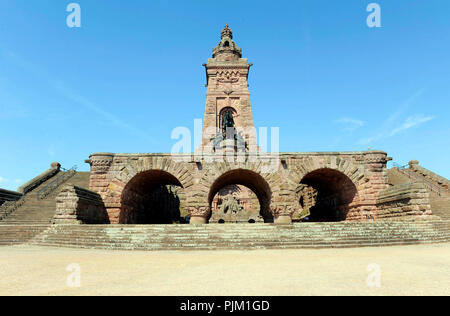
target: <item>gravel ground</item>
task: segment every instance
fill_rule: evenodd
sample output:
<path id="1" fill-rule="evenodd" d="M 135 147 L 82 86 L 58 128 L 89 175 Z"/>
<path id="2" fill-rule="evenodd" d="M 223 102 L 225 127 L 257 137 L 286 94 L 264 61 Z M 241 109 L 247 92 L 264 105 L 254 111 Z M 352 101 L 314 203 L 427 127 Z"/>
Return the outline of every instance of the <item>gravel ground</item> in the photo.
<path id="1" fill-rule="evenodd" d="M 23 246 L 13 247 L 0 247 L 0 295 L 192 295 L 196 296 L 213 295 L 227 296 L 236 295 L 424 295 L 450 295 L 450 244 L 378 248 L 311 250 L 288 250 L 181 252 L 120 252 L 97 250 L 80 250 Z M 77 274 L 66 270 L 71 263 L 80 268 L 80 287 L 68 286 L 68 280 L 77 281 Z M 372 271 L 368 272 L 368 266 L 374 264 Z M 380 278 L 376 279 L 378 267 Z"/>

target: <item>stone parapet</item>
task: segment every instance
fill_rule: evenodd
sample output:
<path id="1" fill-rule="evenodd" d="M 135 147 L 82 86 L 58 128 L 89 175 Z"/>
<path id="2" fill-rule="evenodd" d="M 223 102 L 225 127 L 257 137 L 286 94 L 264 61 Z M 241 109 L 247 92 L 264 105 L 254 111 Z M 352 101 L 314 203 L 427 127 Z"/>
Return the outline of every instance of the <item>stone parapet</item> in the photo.
<path id="1" fill-rule="evenodd" d="M 55 162 L 51 164 L 51 168 L 40 175 L 34 178 L 26 183 L 20 187 L 19 186 L 18 192 L 22 194 L 26 194 L 36 188 L 43 183 L 55 176 L 60 172 L 61 165 Z"/>
<path id="2" fill-rule="evenodd" d="M 24 195 L 20 193 L 3 189 L 0 189 L 0 205 L 1 205 L 6 202 L 15 201 L 19 200 L 19 199 Z"/>
<path id="3" fill-rule="evenodd" d="M 389 187 L 381 192 L 377 200 L 378 214 L 378 219 L 395 218 L 427 217 L 432 215 L 429 197 L 429 194 L 425 186 L 421 183 L 406 183 Z"/>
<path id="4" fill-rule="evenodd" d="M 418 161 L 417 160 L 413 160 L 409 162 L 409 170 L 414 172 L 415 173 L 419 176 L 424 178 L 424 179 L 433 183 L 437 186 L 442 188 L 446 190 L 450 190 L 450 181 L 447 179 L 421 166 L 420 166 Z"/>
<path id="5" fill-rule="evenodd" d="M 56 198 L 56 214 L 54 217 L 54 224 L 105 224 L 109 223 L 108 215 L 101 197 L 98 193 L 75 186 L 66 184 Z"/>

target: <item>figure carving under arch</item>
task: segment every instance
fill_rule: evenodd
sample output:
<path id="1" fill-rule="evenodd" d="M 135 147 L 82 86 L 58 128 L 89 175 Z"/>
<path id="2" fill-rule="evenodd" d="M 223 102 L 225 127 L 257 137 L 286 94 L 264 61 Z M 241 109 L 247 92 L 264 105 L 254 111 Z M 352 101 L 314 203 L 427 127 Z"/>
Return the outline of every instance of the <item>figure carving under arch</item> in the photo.
<path id="1" fill-rule="evenodd" d="M 273 218 L 270 209 L 270 201 L 272 194 L 270 187 L 264 178 L 256 172 L 244 169 L 236 169 L 227 172 L 218 177 L 211 186 L 208 197 L 209 205 L 213 211 L 221 210 L 216 203 L 218 199 L 223 199 L 223 202 L 229 200 L 226 196 L 217 195 L 224 190 L 235 190 L 234 192 L 230 192 L 230 196 L 235 199 L 238 204 L 239 211 L 244 211 L 242 217 L 236 216 L 230 221 L 235 222 L 273 222 Z M 253 205 L 254 211 L 246 212 L 243 199 L 239 199 L 239 196 L 247 198 L 249 203 Z M 223 219 L 225 214 L 219 214 L 223 216 L 216 216 L 213 214 L 209 217 L 215 221 L 218 218 Z M 228 210 L 232 212 L 232 207 L 235 203 L 229 202 Z M 253 209 L 250 206 L 248 210 Z M 236 194 L 232 193 L 239 193 L 242 195 Z"/>

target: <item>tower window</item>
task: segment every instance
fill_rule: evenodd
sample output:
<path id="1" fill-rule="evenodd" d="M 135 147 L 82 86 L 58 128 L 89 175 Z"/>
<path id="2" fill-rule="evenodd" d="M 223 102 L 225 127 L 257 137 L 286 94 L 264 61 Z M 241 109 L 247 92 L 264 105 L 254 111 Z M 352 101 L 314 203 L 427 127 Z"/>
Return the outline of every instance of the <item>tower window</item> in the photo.
<path id="1" fill-rule="evenodd" d="M 224 47 L 229 47 L 230 45 L 229 41 L 227 41 L 224 43 Z"/>

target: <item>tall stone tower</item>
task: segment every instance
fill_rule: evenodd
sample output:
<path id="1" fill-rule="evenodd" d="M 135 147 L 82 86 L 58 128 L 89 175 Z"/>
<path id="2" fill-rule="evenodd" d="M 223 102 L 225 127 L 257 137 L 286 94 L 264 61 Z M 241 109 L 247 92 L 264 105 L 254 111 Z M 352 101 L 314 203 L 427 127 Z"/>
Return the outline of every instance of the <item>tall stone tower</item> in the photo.
<path id="1" fill-rule="evenodd" d="M 204 152 L 216 151 L 221 142 L 216 139 L 224 131 L 224 116 L 231 113 L 233 118 L 234 126 L 239 138 L 243 141 L 245 140 L 245 151 L 257 151 L 256 140 L 256 135 L 250 101 L 250 93 L 248 87 L 248 77 L 251 65 L 246 58 L 242 58 L 242 51 L 233 40 L 233 33 L 227 24 L 221 33 L 221 40 L 215 49 L 213 49 L 213 57 L 208 59 L 208 63 L 204 65 L 206 69 L 207 81 L 207 94 L 202 136 L 202 148 Z"/>

